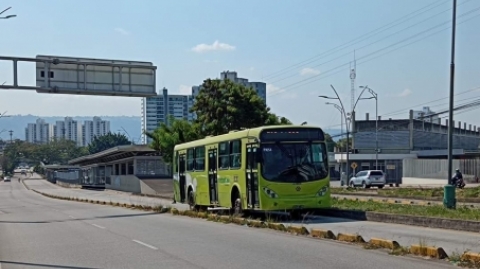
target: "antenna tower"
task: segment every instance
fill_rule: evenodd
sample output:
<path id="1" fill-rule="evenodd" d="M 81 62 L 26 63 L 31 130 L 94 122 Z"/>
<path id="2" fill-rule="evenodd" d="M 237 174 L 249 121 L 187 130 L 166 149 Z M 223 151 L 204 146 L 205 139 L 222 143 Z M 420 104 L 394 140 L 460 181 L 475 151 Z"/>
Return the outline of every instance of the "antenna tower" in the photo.
<path id="1" fill-rule="evenodd" d="M 354 50 L 354 54 L 353 69 L 352 66 L 352 62 L 350 65 L 350 70 L 351 88 L 351 112 L 354 112 L 355 98 L 355 88 L 356 70 L 356 65 L 355 52 Z"/>

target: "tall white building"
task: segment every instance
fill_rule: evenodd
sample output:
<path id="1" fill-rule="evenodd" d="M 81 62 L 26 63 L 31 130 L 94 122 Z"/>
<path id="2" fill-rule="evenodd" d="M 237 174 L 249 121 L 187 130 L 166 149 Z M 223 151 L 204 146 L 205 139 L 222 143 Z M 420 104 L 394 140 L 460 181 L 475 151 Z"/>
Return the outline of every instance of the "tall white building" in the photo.
<path id="1" fill-rule="evenodd" d="M 220 79 L 223 80 L 228 79 L 236 83 L 241 84 L 247 87 L 251 87 L 259 96 L 261 98 L 266 102 L 266 83 L 262 82 L 251 82 L 250 83 L 248 79 L 238 77 L 238 76 L 237 72 L 233 71 L 225 71 L 220 73 Z M 201 86 L 193 86 L 192 89 L 192 96 L 195 98 L 198 94 L 200 90 Z"/>
<path id="2" fill-rule="evenodd" d="M 53 124 L 46 123 L 44 120 L 40 118 L 36 120 L 36 123 L 29 123 L 26 128 L 25 131 L 26 141 L 31 143 L 44 144 L 48 143 L 49 142 L 53 139 L 54 135 L 54 128 Z"/>
<path id="3" fill-rule="evenodd" d="M 77 146 L 83 146 L 82 132 L 82 128 L 81 123 L 77 121 L 70 117 L 66 117 L 65 116 L 64 121 L 56 121 L 56 123 L 54 129 L 55 139 L 59 140 L 63 139 L 68 140 L 75 141 Z"/>
<path id="4" fill-rule="evenodd" d="M 82 127 L 82 143 L 85 147 L 86 146 L 97 136 L 102 136 L 108 134 L 110 131 L 110 122 L 108 121 L 103 120 L 99 117 L 93 117 L 93 120 L 89 120 L 85 121 Z"/>
<path id="5" fill-rule="evenodd" d="M 143 132 L 152 132 L 162 123 L 168 124 L 168 118 L 172 116 L 177 119 L 182 119 L 192 121 L 194 117 L 190 110 L 193 104 L 193 99 L 191 95 L 169 95 L 167 89 L 163 87 L 162 94 L 154 97 L 142 98 L 142 140 L 145 145 L 152 141 Z"/>
<path id="6" fill-rule="evenodd" d="M 62 140 L 62 139 L 74 141 L 77 146 L 87 146 L 95 136 L 100 136 L 105 135 L 110 132 L 110 122 L 103 120 L 99 117 L 93 117 L 93 120 L 86 120 L 83 125 L 78 121 L 70 117 L 65 117 L 63 121 L 58 121 L 54 124 L 47 123 L 42 119 L 37 119 L 36 123 L 29 123 L 25 129 L 25 133 L 26 141 L 32 143 L 39 143 L 44 144 L 54 140 Z"/>

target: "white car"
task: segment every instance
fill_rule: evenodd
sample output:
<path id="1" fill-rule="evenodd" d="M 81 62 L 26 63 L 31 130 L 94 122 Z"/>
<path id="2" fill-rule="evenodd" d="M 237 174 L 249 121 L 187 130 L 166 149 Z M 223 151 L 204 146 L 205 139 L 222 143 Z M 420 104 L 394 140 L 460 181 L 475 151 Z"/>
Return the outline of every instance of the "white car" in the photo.
<path id="1" fill-rule="evenodd" d="M 11 180 L 11 178 L 7 176 L 5 177 L 4 178 L 4 182 L 10 182 Z"/>
<path id="2" fill-rule="evenodd" d="M 385 174 L 380 170 L 365 170 L 359 172 L 349 180 L 349 186 L 353 187 L 357 186 L 361 186 L 364 188 L 369 188 L 372 186 L 377 186 L 378 188 L 382 188 L 384 187 L 386 183 Z"/>

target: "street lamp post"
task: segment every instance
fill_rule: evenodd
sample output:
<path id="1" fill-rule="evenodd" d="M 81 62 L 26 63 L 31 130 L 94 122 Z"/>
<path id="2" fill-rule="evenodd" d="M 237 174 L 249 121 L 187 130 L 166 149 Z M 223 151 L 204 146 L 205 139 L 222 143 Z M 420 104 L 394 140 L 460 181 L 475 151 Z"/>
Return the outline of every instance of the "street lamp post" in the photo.
<path id="1" fill-rule="evenodd" d="M 337 97 L 319 96 L 320 98 L 331 99 L 335 99 L 339 101 L 342 109 L 346 125 L 346 134 L 347 138 L 346 145 L 346 170 L 347 182 L 344 182 L 348 185 L 349 169 L 349 143 L 349 126 L 347 116 L 347 112 L 346 114 L 345 108 L 336 90 L 333 86 L 334 85 L 330 85 L 334 92 Z M 342 181 L 341 180 L 341 185 L 343 185 L 345 183 Z"/>
<path id="2" fill-rule="evenodd" d="M 8 15 L 6 16 L 0 16 L 0 19 L 8 19 L 16 17 L 16 15 Z M 0 15 L 2 15 L 2 14 L 12 8 L 10 7 L 7 8 L 1 12 L 0 11 Z"/>
<path id="3" fill-rule="evenodd" d="M 359 87 L 364 89 L 359 96 L 359 99 L 356 101 L 364 99 L 375 99 L 375 104 L 376 102 L 375 108 L 376 106 L 375 113 L 375 125 L 376 123 L 375 130 L 375 142 L 376 146 L 375 147 L 376 159 L 375 166 L 377 171 L 378 169 L 378 150 L 379 152 L 378 143 L 378 94 L 368 87 L 368 85 L 366 86 L 361 86 Z M 363 93 L 367 88 L 369 92 L 372 96 L 373 97 L 367 98 L 360 98 Z"/>
<path id="4" fill-rule="evenodd" d="M 338 105 L 334 103 L 328 102 L 325 103 L 328 105 L 333 105 L 341 114 L 341 136 L 343 136 L 343 133 L 344 117 L 342 108 Z M 341 157 L 342 160 L 343 158 L 343 153 L 344 152 L 340 151 Z M 343 170 L 341 164 L 340 166 L 340 174 Z"/>

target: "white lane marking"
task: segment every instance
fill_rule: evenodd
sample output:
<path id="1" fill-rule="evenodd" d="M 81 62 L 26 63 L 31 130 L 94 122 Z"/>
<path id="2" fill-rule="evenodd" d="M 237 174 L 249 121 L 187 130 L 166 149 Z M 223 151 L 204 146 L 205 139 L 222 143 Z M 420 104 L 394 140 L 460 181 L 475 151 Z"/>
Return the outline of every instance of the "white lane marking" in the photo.
<path id="1" fill-rule="evenodd" d="M 152 249 L 157 250 L 159 249 L 153 246 L 137 240 L 131 240 L 137 243 Z"/>
<path id="2" fill-rule="evenodd" d="M 101 229 L 105 229 L 105 227 L 95 224 L 91 224 L 91 225 Z"/>

